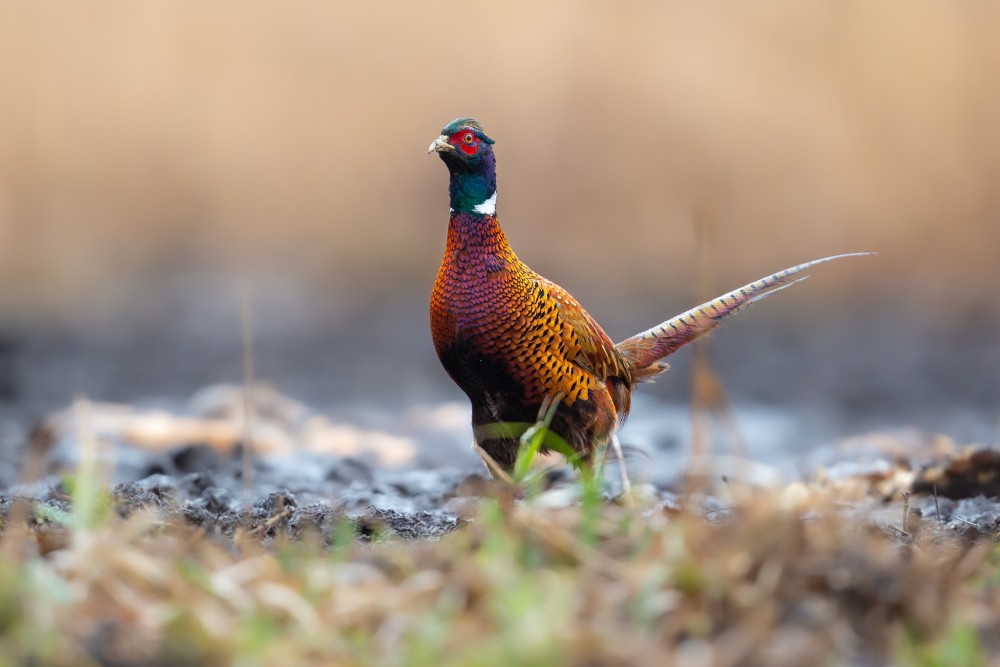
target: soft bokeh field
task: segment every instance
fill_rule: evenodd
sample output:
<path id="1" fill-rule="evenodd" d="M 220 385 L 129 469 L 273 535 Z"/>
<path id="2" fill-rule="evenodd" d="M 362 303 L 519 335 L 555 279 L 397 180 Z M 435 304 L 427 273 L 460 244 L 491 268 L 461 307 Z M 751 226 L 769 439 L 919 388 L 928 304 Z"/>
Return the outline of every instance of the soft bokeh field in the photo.
<path id="1" fill-rule="evenodd" d="M 2 267 L 4 295 L 25 307 L 54 307 L 105 291 L 142 290 L 142 281 L 193 266 L 222 267 L 239 262 L 272 267 L 297 279 L 322 281 L 332 296 L 371 297 L 433 275 L 445 219 L 444 170 L 423 152 L 440 127 L 457 115 L 476 115 L 499 142 L 503 217 L 522 254 L 602 301 L 633 287 L 646 299 L 692 272 L 692 208 L 706 204 L 715 210 L 718 275 L 735 280 L 814 255 L 854 249 L 879 249 L 882 260 L 818 288 L 825 291 L 874 281 L 877 293 L 891 293 L 910 280 L 937 305 L 986 306 L 1000 242 L 1000 89 L 994 83 L 1000 63 L 1000 9 L 989 3 L 643 3 L 419 3 L 101 2 L 78 5 L 14 2 L 0 8 Z"/>
<path id="2" fill-rule="evenodd" d="M 100 369 L 77 369 L 48 394 L 63 404 L 75 389 L 102 396 L 189 392 L 227 372 L 239 378 L 237 276 L 251 284 L 258 335 L 286 341 L 261 351 L 264 376 L 297 365 L 306 376 L 325 358 L 332 365 L 366 362 L 351 378 L 327 379 L 323 391 L 414 392 L 424 382 L 449 387 L 432 354 L 423 310 L 443 243 L 446 218 L 445 169 L 424 151 L 441 126 L 458 115 L 476 115 L 496 140 L 500 166 L 500 215 L 517 250 L 533 267 L 568 287 L 618 339 L 683 309 L 708 288 L 695 285 L 701 247 L 711 255 L 710 280 L 718 291 L 808 258 L 853 250 L 878 250 L 879 258 L 830 267 L 721 341 L 720 357 L 736 388 L 759 386 L 761 367 L 739 361 L 748 355 L 824 377 L 847 364 L 863 389 L 850 402 L 868 405 L 923 385 L 926 394 L 970 400 L 998 391 L 1000 300 L 996 295 L 1000 165 L 1000 7 L 991 3 L 895 2 L 399 3 L 192 1 L 134 3 L 99 0 L 80 5 L 11 1 L 0 6 L 0 332 L 22 347 L 51 331 L 97 330 L 100 343 L 68 344 L 73 359 L 105 355 L 100 367 L 138 367 L 117 352 L 101 352 L 109 339 L 129 341 L 139 358 L 177 347 L 178 362 L 99 383 Z M 192 355 L 220 358 L 193 330 L 208 330 L 228 356 L 214 364 L 197 360 L 181 385 L 167 383 Z M 755 336 L 778 337 L 771 354 L 735 345 Z M 700 247 L 695 219 L 709 223 Z M 35 371 L 17 367 L 26 384 Z M 813 390 L 819 396 L 844 379 Z"/>

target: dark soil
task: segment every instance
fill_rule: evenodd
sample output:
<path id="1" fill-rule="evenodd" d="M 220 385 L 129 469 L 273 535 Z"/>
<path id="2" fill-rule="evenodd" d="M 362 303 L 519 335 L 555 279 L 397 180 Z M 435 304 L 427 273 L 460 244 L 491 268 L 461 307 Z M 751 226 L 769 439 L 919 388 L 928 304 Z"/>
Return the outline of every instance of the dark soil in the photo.
<path id="1" fill-rule="evenodd" d="M 122 444 L 117 453 L 123 464 L 114 469 L 110 495 L 114 510 L 123 517 L 150 508 L 165 521 L 180 519 L 211 534 L 230 539 L 239 530 L 266 542 L 276 539 L 317 539 L 330 544 L 346 525 L 355 539 L 370 540 L 392 535 L 405 539 L 434 539 L 458 527 L 482 496 L 497 493 L 500 487 L 489 479 L 485 467 L 429 469 L 386 469 L 356 459 L 306 453 L 261 457 L 254 463 L 252 483 L 244 483 L 241 450 L 222 455 L 206 445 L 188 445 L 158 454 Z M 849 485 L 870 497 L 870 505 L 900 503 L 905 494 L 909 511 L 940 523 L 963 535 L 995 535 L 1000 529 L 1000 504 L 995 481 L 1000 477 L 1000 449 L 972 448 L 951 452 L 925 464 L 891 461 L 845 462 L 825 470 L 816 484 Z M 51 474 L 33 482 L 16 484 L 0 493 L 0 521 L 16 511 L 32 513 L 40 524 L 51 523 L 52 537 L 58 543 L 60 527 L 50 517 L 71 510 L 70 494 L 61 475 Z M 677 488 L 644 486 L 666 508 L 694 502 L 716 520 L 725 513 L 725 502 L 710 495 L 682 501 Z M 566 467 L 557 467 L 548 475 L 550 496 L 555 503 L 574 502 L 574 476 Z M 621 490 L 616 484 L 617 468 L 606 471 L 609 500 Z"/>
<path id="2" fill-rule="evenodd" d="M 247 511 L 247 487 L 243 484 L 241 460 L 221 457 L 206 446 L 192 445 L 160 457 L 149 454 L 148 475 L 115 484 L 109 488 L 114 509 L 123 517 L 141 509 L 153 509 L 164 521 L 180 518 L 213 534 L 230 537 L 239 529 L 248 531 L 266 541 L 282 534 L 295 539 L 307 534 L 330 543 L 341 523 L 349 522 L 360 540 L 392 534 L 405 538 L 435 538 L 457 527 L 464 490 L 485 487 L 485 470 L 391 471 L 373 469 L 355 460 L 303 456 L 297 461 L 257 461 L 249 496 L 252 500 Z M 71 510 L 70 495 L 61 477 L 53 475 L 32 483 L 16 485 L 0 493 L 0 518 L 6 518 L 17 506 L 28 506 L 37 517 L 48 516 L 47 508 L 65 512 Z"/>

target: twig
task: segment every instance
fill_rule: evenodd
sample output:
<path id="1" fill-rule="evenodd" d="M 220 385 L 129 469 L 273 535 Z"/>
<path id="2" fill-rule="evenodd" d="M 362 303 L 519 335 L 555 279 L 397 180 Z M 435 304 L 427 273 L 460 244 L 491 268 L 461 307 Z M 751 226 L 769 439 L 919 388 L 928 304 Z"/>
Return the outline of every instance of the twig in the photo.
<path id="1" fill-rule="evenodd" d="M 943 523 L 940 511 L 938 494 L 936 484 L 936 482 L 932 484 L 932 486 L 935 504 L 936 515 L 938 523 Z"/>
<path id="2" fill-rule="evenodd" d="M 253 466 L 254 458 L 253 435 L 254 384 L 255 362 L 253 343 L 252 320 L 252 306 L 249 285 L 244 281 L 241 285 L 240 299 L 241 311 L 241 327 L 243 354 L 244 389 L 243 393 L 244 413 L 243 445 L 242 458 L 242 471 L 244 491 L 244 504 L 248 515 L 251 510 L 253 499 Z"/>
<path id="3" fill-rule="evenodd" d="M 905 492 L 901 492 L 903 500 L 903 507 L 902 530 L 905 533 L 909 534 L 908 527 L 909 505 L 909 493 Z"/>
<path id="4" fill-rule="evenodd" d="M 735 510 L 738 508 L 735 506 L 731 506 L 727 507 L 722 507 L 704 511 L 702 514 L 703 517 L 706 517 L 713 513 L 727 511 L 731 510 Z"/>
<path id="5" fill-rule="evenodd" d="M 255 537 L 265 534 L 273 528 L 278 523 L 283 520 L 290 518 L 292 514 L 292 508 L 287 506 L 282 511 L 270 517 L 263 523 L 251 530 L 248 534 Z"/>
<path id="6" fill-rule="evenodd" d="M 500 480 L 513 488 L 517 488 L 517 485 L 509 474 L 497 463 L 493 457 L 482 448 L 478 443 L 474 441 L 473 446 L 496 479 Z"/>
<path id="7" fill-rule="evenodd" d="M 887 528 L 892 530 L 909 538 L 912 538 L 912 534 L 905 530 L 897 527 L 887 523 Z"/>
<path id="8" fill-rule="evenodd" d="M 726 441 L 735 456 L 745 458 L 747 449 L 746 444 L 741 434 L 721 380 L 713 367 L 710 348 L 711 341 L 707 337 L 696 340 L 692 354 L 691 372 L 692 458 L 707 463 L 712 444 L 713 417 L 721 423 Z M 713 288 L 715 214 L 710 202 L 700 202 L 693 214 L 696 237 L 697 263 L 697 290 L 704 300 L 710 299 L 715 292 Z M 708 483 L 709 473 L 707 464 L 705 469 L 697 469 L 687 482 L 695 481 L 688 491 L 700 493 Z"/>
<path id="9" fill-rule="evenodd" d="M 634 508 L 635 504 L 633 499 L 631 486 L 627 471 L 623 453 L 621 445 L 616 433 L 612 433 L 611 438 L 611 443 L 619 463 L 619 467 L 623 492 L 624 501 L 627 507 Z"/>

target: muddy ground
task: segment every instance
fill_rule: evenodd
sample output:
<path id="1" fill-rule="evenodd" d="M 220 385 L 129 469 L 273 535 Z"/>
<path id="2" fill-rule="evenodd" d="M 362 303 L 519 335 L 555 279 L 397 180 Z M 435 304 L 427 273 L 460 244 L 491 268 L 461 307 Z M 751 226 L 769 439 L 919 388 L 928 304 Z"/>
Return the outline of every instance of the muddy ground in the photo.
<path id="1" fill-rule="evenodd" d="M 257 328 L 255 343 L 258 379 L 252 433 L 256 458 L 249 486 L 243 481 L 242 444 L 244 433 L 241 351 L 232 313 L 193 308 L 197 301 L 185 296 L 142 319 L 73 328 L 7 329 L 0 338 L 0 498 L 33 498 L 59 506 L 66 503 L 62 477 L 76 469 L 91 442 L 122 509 L 148 504 L 225 533 L 282 514 L 268 529 L 296 531 L 306 522 L 327 535 L 340 516 L 357 520 L 362 533 L 377 522 L 405 537 L 433 537 L 456 527 L 465 506 L 483 492 L 487 471 L 471 449 L 468 404 L 440 369 L 427 339 L 424 305 L 416 300 L 382 315 L 368 315 L 343 322 L 311 318 L 262 302 L 274 322 Z M 838 329 L 778 331 L 757 310 L 712 338 L 716 371 L 729 394 L 736 435 L 720 420 L 711 421 L 712 483 L 736 480 L 770 486 L 846 478 L 863 480 L 876 496 L 914 490 L 913 508 L 962 530 L 994 531 L 996 516 L 989 455 L 977 463 L 979 481 L 931 496 L 935 484 L 920 486 L 921 472 L 946 463 L 970 442 L 986 449 L 1000 441 L 1000 421 L 994 397 L 1000 394 L 1000 350 L 988 334 L 954 340 L 937 331 L 919 330 L 889 321 L 869 321 L 864 332 L 848 325 Z M 685 471 L 692 465 L 689 355 L 672 357 L 673 369 L 658 384 L 640 387 L 622 437 L 632 478 L 662 502 L 676 503 Z M 607 496 L 618 494 L 617 471 L 609 468 Z M 572 476 L 559 468 L 551 477 L 557 488 Z M 905 479 L 894 481 L 890 492 L 878 485 L 903 470 Z M 710 497 L 702 503 L 709 509 L 723 502 Z"/>
<path id="2" fill-rule="evenodd" d="M 329 542 L 346 519 L 360 539 L 389 534 L 408 539 L 436 538 L 456 528 L 482 496 L 499 492 L 482 463 L 434 468 L 383 465 L 373 455 L 345 456 L 329 451 L 261 451 L 253 463 L 248 484 L 241 442 L 208 441 L 213 432 L 206 430 L 206 442 L 169 446 L 151 442 L 137 424 L 148 423 L 151 413 L 125 409 L 132 422 L 111 406 L 79 402 L 69 411 L 52 416 L 18 446 L 8 447 L 3 467 L 6 476 L 17 475 L 0 493 L 0 515 L 27 501 L 38 517 L 71 510 L 71 494 L 66 477 L 92 456 L 108 485 L 115 510 L 124 516 L 139 508 L 152 508 L 166 520 L 178 519 L 228 538 L 240 527 L 266 541 L 281 534 L 296 538 L 307 532 Z M 686 506 L 711 514 L 726 510 L 727 486 L 744 474 L 744 481 L 780 488 L 830 489 L 850 500 L 849 511 L 864 512 L 865 520 L 890 526 L 901 525 L 900 503 L 924 518 L 937 521 L 964 535 L 996 535 L 1000 527 L 1000 447 L 961 447 L 944 438 L 915 445 L 887 436 L 858 448 L 843 448 L 840 461 L 818 469 L 800 481 L 788 482 L 764 473 L 752 473 L 763 466 L 735 457 L 718 457 L 707 475 L 707 494 L 685 495 L 684 481 L 679 475 L 669 483 L 652 483 L 634 471 L 645 467 L 649 454 L 631 447 L 625 451 L 639 491 L 650 502 L 666 507 Z M 553 461 L 544 481 L 549 503 L 572 503 L 575 499 L 574 473 L 566 466 Z M 155 413 L 160 431 L 189 433 L 189 416 Z M 611 462 L 605 471 L 605 497 L 611 503 L 620 495 L 619 469 Z M 273 423 L 259 422 L 262 433 Z M 105 419 L 110 409 L 118 420 Z M 201 425 L 227 423 L 222 419 Z"/>

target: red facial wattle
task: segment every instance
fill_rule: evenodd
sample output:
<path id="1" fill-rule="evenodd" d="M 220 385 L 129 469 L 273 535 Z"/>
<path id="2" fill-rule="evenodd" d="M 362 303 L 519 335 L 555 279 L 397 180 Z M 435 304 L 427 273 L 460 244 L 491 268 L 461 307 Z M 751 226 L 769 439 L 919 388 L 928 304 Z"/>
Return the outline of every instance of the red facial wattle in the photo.
<path id="1" fill-rule="evenodd" d="M 465 130 L 456 134 L 451 137 L 450 143 L 461 150 L 467 155 L 472 156 L 478 151 L 479 139 L 472 130 Z"/>

